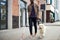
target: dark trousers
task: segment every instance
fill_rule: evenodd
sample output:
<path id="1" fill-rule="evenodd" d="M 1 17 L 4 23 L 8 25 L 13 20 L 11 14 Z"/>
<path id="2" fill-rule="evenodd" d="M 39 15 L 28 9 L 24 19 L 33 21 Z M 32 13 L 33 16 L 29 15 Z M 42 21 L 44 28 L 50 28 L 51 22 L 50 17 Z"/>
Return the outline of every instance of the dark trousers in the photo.
<path id="1" fill-rule="evenodd" d="M 29 17 L 29 28 L 31 36 L 32 34 L 32 27 L 33 25 L 31 24 L 34 24 L 35 32 L 36 35 L 37 31 L 37 18 L 35 17 Z"/>

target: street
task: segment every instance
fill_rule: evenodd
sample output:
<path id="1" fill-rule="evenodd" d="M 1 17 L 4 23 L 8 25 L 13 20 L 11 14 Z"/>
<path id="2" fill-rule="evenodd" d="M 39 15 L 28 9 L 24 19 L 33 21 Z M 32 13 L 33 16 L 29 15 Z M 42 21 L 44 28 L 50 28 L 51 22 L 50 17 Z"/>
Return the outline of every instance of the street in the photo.
<path id="1" fill-rule="evenodd" d="M 40 33 L 39 35 L 39 30 L 38 30 L 36 37 L 32 37 L 32 39 L 30 37 L 29 32 L 29 28 L 27 27 L 22 27 L 18 29 L 17 27 L 17 29 L 5 30 L 1 30 L 0 33 L 0 40 L 56 40 L 60 40 L 60 33 L 59 29 L 60 31 L 60 26 L 46 26 L 46 30 L 45 35 L 43 39 L 40 39 L 39 37 Z"/>
<path id="2" fill-rule="evenodd" d="M 0 0 L 0 40 L 60 40 L 60 0 Z M 29 27 L 27 26 L 31 26 L 30 27 L 32 26 L 33 29 L 30 28 L 32 30 L 33 34 L 34 35 L 36 27 L 37 24 L 37 32 L 36 36 L 33 36 L 31 37 Z M 43 32 L 41 31 L 43 31 L 46 30 L 44 34 L 45 34 L 43 38 L 40 38 L 40 36 Z M 43 25 L 44 27 L 40 27 Z M 33 26 L 35 26 L 35 30 L 34 27 Z M 45 27 L 46 29 L 43 28 Z"/>

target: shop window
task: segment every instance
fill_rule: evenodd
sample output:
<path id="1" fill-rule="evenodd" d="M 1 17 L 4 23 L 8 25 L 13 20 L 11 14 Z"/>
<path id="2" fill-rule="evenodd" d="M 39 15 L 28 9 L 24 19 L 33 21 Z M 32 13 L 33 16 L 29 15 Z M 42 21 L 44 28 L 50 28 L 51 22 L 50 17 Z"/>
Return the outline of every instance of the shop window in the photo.
<path id="1" fill-rule="evenodd" d="M 1 0 L 0 3 L 0 30 L 5 29 L 7 29 L 7 0 Z"/>

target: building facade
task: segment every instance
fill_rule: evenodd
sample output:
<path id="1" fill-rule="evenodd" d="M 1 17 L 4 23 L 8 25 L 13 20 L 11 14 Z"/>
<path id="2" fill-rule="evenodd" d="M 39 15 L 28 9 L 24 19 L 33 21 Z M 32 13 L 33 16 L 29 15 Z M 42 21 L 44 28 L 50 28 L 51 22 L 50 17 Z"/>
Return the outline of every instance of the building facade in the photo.
<path id="1" fill-rule="evenodd" d="M 60 12 L 59 14 L 60 10 L 60 7 L 59 9 L 60 5 L 60 0 L 56 0 L 56 6 L 57 12 L 58 16 L 57 14 L 58 18 L 57 16 L 58 20 L 59 22 L 60 20 Z"/>
<path id="2" fill-rule="evenodd" d="M 58 0 L 55 0 L 55 21 L 59 21 L 59 15 L 58 4 Z"/>
<path id="3" fill-rule="evenodd" d="M 29 26 L 28 13 L 28 5 L 30 4 L 30 0 L 0 0 L 0 30 L 7 29 L 11 29 L 24 27 Z M 59 15 L 58 9 L 59 9 L 57 5 L 58 4 L 57 1 L 53 0 L 37 0 L 33 1 L 39 6 L 40 6 L 40 9 L 39 7 L 41 16 L 42 23 L 50 22 L 48 23 L 50 23 L 54 21 L 59 20 L 58 16 L 59 18 L 58 13 Z M 55 3 L 56 1 L 56 5 Z M 38 4 L 38 2 L 39 2 L 39 3 Z"/>
<path id="4" fill-rule="evenodd" d="M 27 15 L 28 17 L 27 11 L 27 7 L 28 3 L 27 5 L 27 0 L 0 0 L 0 7 L 1 5 L 0 10 L 0 30 L 7 29 L 11 29 L 23 27 L 27 26 L 28 22 L 28 18 Z"/>
<path id="5" fill-rule="evenodd" d="M 60 6 L 59 6 L 59 3 L 60 3 L 59 0 L 46 0 L 46 3 L 47 3 L 47 7 L 46 7 L 47 9 L 46 9 L 48 11 L 46 14 L 49 15 L 47 16 L 47 22 L 51 22 L 52 21 L 51 18 L 53 19 L 53 23 L 54 21 L 59 21 L 59 18 L 60 18 L 59 14 L 60 15 L 59 10 L 60 8 L 59 8 Z M 48 13 L 49 12 L 49 14 Z M 50 8 L 49 8 L 50 7 Z M 50 12 L 49 11 L 50 11 Z M 51 17 L 50 16 L 51 16 Z M 50 17 L 50 18 L 49 17 Z"/>
<path id="6" fill-rule="evenodd" d="M 53 22 L 55 19 L 54 7 L 54 0 L 46 0 L 46 22 Z"/>

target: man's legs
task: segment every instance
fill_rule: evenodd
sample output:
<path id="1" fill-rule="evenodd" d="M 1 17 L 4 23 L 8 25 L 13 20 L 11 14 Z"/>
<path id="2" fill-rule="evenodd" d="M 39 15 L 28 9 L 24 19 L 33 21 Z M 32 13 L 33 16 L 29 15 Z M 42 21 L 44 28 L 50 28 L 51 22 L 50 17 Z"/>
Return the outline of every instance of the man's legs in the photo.
<path id="1" fill-rule="evenodd" d="M 35 17 L 33 20 L 35 31 L 35 36 L 37 32 L 37 19 Z"/>
<path id="2" fill-rule="evenodd" d="M 32 18 L 29 18 L 29 25 L 30 35 L 32 35 Z"/>

